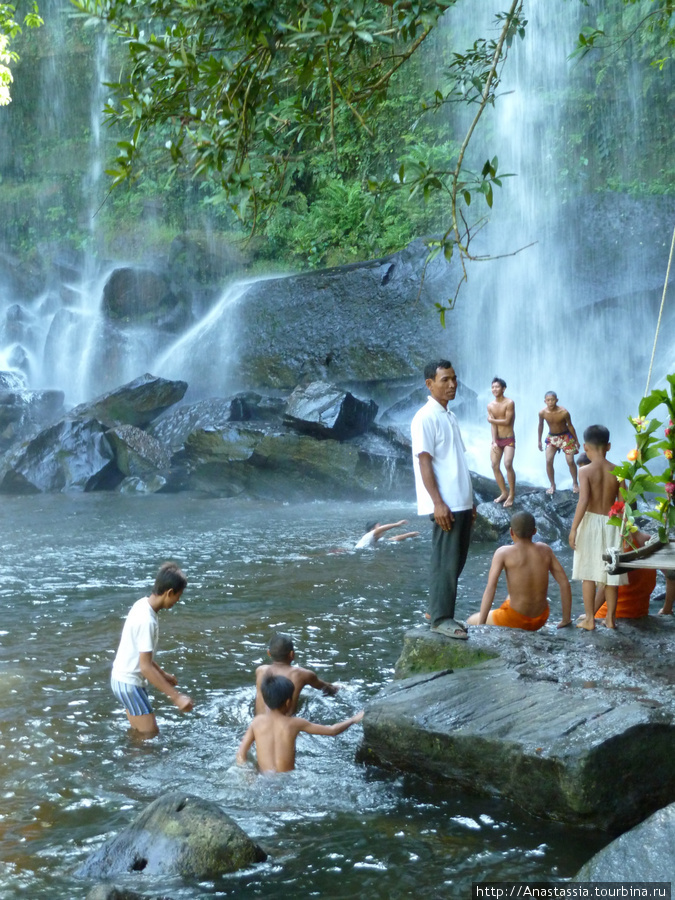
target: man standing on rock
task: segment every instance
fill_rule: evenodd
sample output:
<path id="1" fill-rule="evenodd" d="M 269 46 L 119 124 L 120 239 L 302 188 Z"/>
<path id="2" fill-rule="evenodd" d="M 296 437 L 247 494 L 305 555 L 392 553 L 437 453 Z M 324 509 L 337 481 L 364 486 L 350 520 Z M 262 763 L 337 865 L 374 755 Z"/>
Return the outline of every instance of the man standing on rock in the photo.
<path id="1" fill-rule="evenodd" d="M 429 607 L 431 630 L 456 639 L 467 639 L 467 630 L 454 620 L 457 584 L 468 554 L 472 525 L 476 515 L 471 479 L 465 456 L 465 449 L 456 417 L 447 407 L 450 400 L 454 400 L 457 388 L 457 377 L 451 362 L 440 360 L 428 363 L 424 370 L 425 382 L 430 394 L 425 406 L 416 413 L 411 424 L 413 462 L 419 515 L 429 515 L 433 522 Z"/>

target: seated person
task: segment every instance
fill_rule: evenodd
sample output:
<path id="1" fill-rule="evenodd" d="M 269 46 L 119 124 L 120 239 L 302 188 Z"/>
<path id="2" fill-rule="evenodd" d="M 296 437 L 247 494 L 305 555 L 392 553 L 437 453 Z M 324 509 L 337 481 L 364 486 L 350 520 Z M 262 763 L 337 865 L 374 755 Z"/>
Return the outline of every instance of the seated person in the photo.
<path id="1" fill-rule="evenodd" d="M 261 685 L 264 679 L 271 675 L 281 675 L 290 680 L 294 687 L 292 702 L 289 708 L 289 715 L 294 715 L 297 709 L 300 692 L 307 685 L 322 691 L 326 696 L 334 696 L 338 691 L 338 686 L 321 680 L 313 671 L 297 666 L 293 664 L 295 656 L 293 642 L 288 635 L 277 633 L 271 638 L 267 652 L 273 663 L 258 666 L 256 670 L 256 696 L 255 711 L 256 715 L 265 713 L 265 704 L 261 691 Z"/>
<path id="2" fill-rule="evenodd" d="M 536 523 L 531 513 L 522 511 L 515 514 L 511 519 L 510 536 L 514 544 L 498 548 L 494 554 L 488 577 L 488 582 L 482 599 L 480 612 L 472 615 L 467 620 L 468 625 L 488 624 L 534 631 L 543 627 L 549 616 L 547 593 L 550 573 L 557 582 L 561 592 L 562 619 L 557 628 L 571 624 L 571 590 L 569 581 L 560 563 L 549 546 L 540 542 L 533 542 L 532 538 L 536 531 Z M 499 578 L 504 569 L 509 596 L 499 609 L 491 611 Z"/>
<path id="3" fill-rule="evenodd" d="M 256 715 L 247 730 L 240 744 L 236 757 L 237 764 L 241 765 L 245 763 L 249 749 L 255 742 L 256 746 L 258 767 L 261 772 L 267 773 L 292 771 L 295 767 L 295 746 L 298 733 L 305 732 L 311 734 L 336 736 L 363 719 L 363 711 L 348 719 L 330 726 L 312 723 L 307 720 L 292 716 L 291 709 L 294 693 L 293 682 L 281 675 L 269 675 L 262 681 L 261 690 L 266 708 L 265 713 Z"/>
<path id="4" fill-rule="evenodd" d="M 392 529 L 408 524 L 406 520 L 400 520 L 399 522 L 386 524 L 383 525 L 377 522 L 371 522 L 366 524 L 366 533 L 356 544 L 354 549 L 361 549 L 373 547 L 383 534 Z M 388 537 L 386 541 L 401 541 L 411 537 L 418 536 L 420 532 L 414 531 Z"/>
<path id="5" fill-rule="evenodd" d="M 650 598 L 656 586 L 657 570 L 648 568 L 630 568 L 628 572 L 628 585 L 619 585 L 618 592 L 616 614 L 616 618 L 631 619 L 640 618 L 648 615 Z M 672 614 L 673 601 L 675 600 L 675 572 L 671 570 L 662 570 L 666 578 L 666 589 L 664 605 L 658 614 L 663 615 Z M 604 589 L 601 585 L 596 592 L 595 606 L 596 610 L 595 619 L 605 619 L 607 610 L 604 600 Z M 637 548 L 644 546 L 651 536 L 643 532 L 637 532 L 631 537 Z"/>

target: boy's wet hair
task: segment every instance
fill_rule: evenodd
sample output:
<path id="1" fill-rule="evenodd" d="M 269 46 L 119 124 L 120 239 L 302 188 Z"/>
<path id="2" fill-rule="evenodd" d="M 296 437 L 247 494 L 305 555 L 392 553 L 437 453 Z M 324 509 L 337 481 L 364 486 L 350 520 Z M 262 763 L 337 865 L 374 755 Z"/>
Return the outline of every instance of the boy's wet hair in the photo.
<path id="1" fill-rule="evenodd" d="M 294 649 L 293 642 L 289 635 L 278 633 L 271 638 L 268 647 L 268 652 L 273 661 L 280 662 L 286 661 Z"/>
<path id="2" fill-rule="evenodd" d="M 504 391 L 507 387 L 505 380 L 497 376 L 495 376 L 492 380 L 491 384 L 496 383 L 494 382 L 499 383 Z"/>
<path id="3" fill-rule="evenodd" d="M 261 693 L 264 701 L 268 708 L 272 710 L 276 710 L 282 708 L 285 703 L 293 697 L 294 689 L 293 683 L 289 679 L 284 676 L 278 675 L 268 675 L 263 680 L 261 686 Z"/>
<path id="4" fill-rule="evenodd" d="M 373 531 L 377 526 L 377 521 L 373 521 L 366 524 L 366 533 Z"/>
<path id="5" fill-rule="evenodd" d="M 513 515 L 510 522 L 510 526 L 515 535 L 521 538 L 527 539 L 532 537 L 536 530 L 536 522 L 534 517 L 530 512 L 524 511 L 520 511 Z"/>
<path id="6" fill-rule="evenodd" d="M 578 467 L 582 467 L 591 463 L 586 453 L 582 452 L 577 456 L 576 463 Z"/>
<path id="7" fill-rule="evenodd" d="M 160 596 L 170 590 L 177 594 L 182 593 L 187 585 L 187 579 L 177 563 L 173 562 L 165 562 L 160 568 L 157 574 L 154 585 L 153 591 L 156 595 Z"/>
<path id="8" fill-rule="evenodd" d="M 609 429 L 604 426 L 596 424 L 590 426 L 585 429 L 583 437 L 585 443 L 599 447 L 606 446 L 610 441 L 610 434 Z"/>
<path id="9" fill-rule="evenodd" d="M 549 396 L 552 396 L 556 398 L 557 401 L 558 397 L 558 396 L 556 392 L 552 390 L 550 390 L 545 393 L 545 398 Z"/>
<path id="10" fill-rule="evenodd" d="M 453 368 L 453 364 L 449 361 L 444 359 L 431 361 L 426 364 L 424 368 L 424 376 L 425 380 L 435 380 L 437 369 L 449 369 Z"/>

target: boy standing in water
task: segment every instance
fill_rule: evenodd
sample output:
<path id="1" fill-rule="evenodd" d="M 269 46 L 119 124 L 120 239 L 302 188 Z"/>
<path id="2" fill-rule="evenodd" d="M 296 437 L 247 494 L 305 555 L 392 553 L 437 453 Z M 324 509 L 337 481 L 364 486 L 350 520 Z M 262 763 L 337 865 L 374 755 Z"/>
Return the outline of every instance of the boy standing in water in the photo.
<path id="1" fill-rule="evenodd" d="M 562 619 L 557 628 L 571 624 L 571 610 L 572 600 L 570 584 L 565 571 L 549 546 L 540 542 L 535 543 L 531 540 L 536 532 L 535 519 L 531 513 L 523 511 L 515 514 L 511 520 L 510 532 L 513 545 L 498 548 L 494 554 L 479 613 L 471 615 L 467 621 L 468 625 L 494 625 L 533 631 L 538 630 L 548 621 L 549 609 L 547 594 L 550 573 L 558 583 L 561 595 Z M 499 609 L 491 610 L 501 570 L 505 571 L 509 595 Z"/>
<path id="2" fill-rule="evenodd" d="M 330 726 L 317 724 L 292 715 L 295 690 L 293 683 L 287 678 L 281 675 L 267 675 L 263 680 L 260 687 L 266 711 L 255 716 L 242 739 L 235 759 L 239 765 L 245 764 L 248 751 L 256 743 L 258 768 L 262 773 L 285 772 L 292 771 L 295 767 L 295 745 L 298 734 L 304 732 L 311 734 L 336 736 L 363 719 L 363 711 L 348 719 Z"/>
<path id="3" fill-rule="evenodd" d="M 549 433 L 545 440 L 546 448 L 546 470 L 550 485 L 546 493 L 550 495 L 554 495 L 556 488 L 553 461 L 558 451 L 562 450 L 565 456 L 573 482 L 573 492 L 578 494 L 577 468 L 573 459 L 579 448 L 579 442 L 569 412 L 558 405 L 558 397 L 554 391 L 548 391 L 545 396 L 546 407 L 539 412 L 538 437 L 538 450 L 543 451 L 542 440 L 544 421 L 548 423 Z"/>
<path id="4" fill-rule="evenodd" d="M 491 388 L 494 399 L 487 407 L 488 421 L 491 425 L 492 437 L 490 456 L 493 473 L 501 494 L 493 502 L 498 503 L 504 502 L 504 508 L 513 506 L 515 494 L 515 474 L 513 466 L 513 460 L 515 452 L 515 437 L 514 433 L 515 411 L 514 401 L 505 397 L 506 382 L 501 378 L 495 376 L 492 382 Z M 502 456 L 504 461 L 508 483 L 508 492 L 500 467 Z"/>
<path id="5" fill-rule="evenodd" d="M 157 614 L 159 610 L 172 608 L 180 599 L 188 581 L 176 563 L 166 562 L 159 569 L 152 592 L 148 597 L 143 597 L 133 605 L 126 619 L 111 674 L 111 688 L 116 697 L 125 708 L 130 725 L 145 737 L 152 737 L 159 732 L 155 716 L 146 689 L 148 682 L 169 697 L 182 713 L 193 709 L 192 698 L 176 690 L 177 679 L 159 666 L 154 659 L 159 635 Z"/>
<path id="6" fill-rule="evenodd" d="M 615 466 L 605 458 L 610 448 L 609 431 L 604 425 L 592 425 L 584 431 L 584 450 L 591 462 L 579 471 L 579 499 L 568 542 L 574 551 L 572 578 L 581 581 L 585 615 L 577 626 L 589 630 L 594 630 L 596 584 L 605 584 L 605 598 L 607 606 L 606 627 L 614 629 L 615 625 L 618 586 L 628 584 L 627 575 L 609 575 L 602 557 L 607 548 L 621 546 L 620 529 L 607 523 L 610 509 L 619 496 L 620 484 L 612 473 Z"/>
<path id="7" fill-rule="evenodd" d="M 261 690 L 261 686 L 265 678 L 272 676 L 283 676 L 291 682 L 293 686 L 292 702 L 289 708 L 288 715 L 294 715 L 297 709 L 300 692 L 307 685 L 323 691 L 326 696 L 334 696 L 338 691 L 338 686 L 321 680 L 313 671 L 293 665 L 294 657 L 294 648 L 292 640 L 288 635 L 276 633 L 270 641 L 267 653 L 273 663 L 259 666 L 256 670 L 256 696 L 255 711 L 256 715 L 262 714 L 267 711 Z"/>

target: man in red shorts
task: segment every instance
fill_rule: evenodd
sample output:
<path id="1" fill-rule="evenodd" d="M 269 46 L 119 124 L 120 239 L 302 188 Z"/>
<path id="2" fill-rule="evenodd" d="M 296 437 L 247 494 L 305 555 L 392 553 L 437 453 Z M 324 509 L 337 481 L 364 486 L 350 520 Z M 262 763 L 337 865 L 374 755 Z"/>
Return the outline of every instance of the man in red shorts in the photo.
<path id="1" fill-rule="evenodd" d="M 515 475 L 513 464 L 515 449 L 514 423 L 515 419 L 515 402 L 503 395 L 507 385 L 504 379 L 495 376 L 492 382 L 491 388 L 494 400 L 487 405 L 488 418 L 492 432 L 492 438 L 490 456 L 494 476 L 501 493 L 493 502 L 498 503 L 503 502 L 505 508 L 513 506 L 515 494 Z M 508 483 L 508 492 L 500 466 L 503 457 Z"/>

